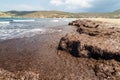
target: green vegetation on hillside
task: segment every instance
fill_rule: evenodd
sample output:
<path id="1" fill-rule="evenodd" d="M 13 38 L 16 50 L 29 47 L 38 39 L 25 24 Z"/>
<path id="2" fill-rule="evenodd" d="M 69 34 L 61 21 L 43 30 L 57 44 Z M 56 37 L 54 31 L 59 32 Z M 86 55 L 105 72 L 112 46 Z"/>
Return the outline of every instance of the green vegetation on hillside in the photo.
<path id="1" fill-rule="evenodd" d="M 17 11 L 14 10 L 10 11 L 5 12 L 7 13 L 14 14 L 16 16 L 20 16 L 32 13 L 36 12 L 38 11 Z"/>
<path id="2" fill-rule="evenodd" d="M 40 12 L 36 12 L 24 15 L 23 17 L 27 17 L 38 18 L 69 18 L 74 17 L 74 14 L 72 13 L 59 11 L 38 11 Z"/>

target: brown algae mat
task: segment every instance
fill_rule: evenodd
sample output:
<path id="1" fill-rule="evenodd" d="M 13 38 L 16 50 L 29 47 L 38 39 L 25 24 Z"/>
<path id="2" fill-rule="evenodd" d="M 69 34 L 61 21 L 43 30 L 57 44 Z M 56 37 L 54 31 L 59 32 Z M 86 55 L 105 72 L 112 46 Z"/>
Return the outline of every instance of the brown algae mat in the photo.
<path id="1" fill-rule="evenodd" d="M 68 24 L 71 26 L 64 26 L 59 28 L 63 28 L 61 33 L 56 33 L 40 35 L 37 35 L 33 37 L 27 38 L 21 38 L 13 39 L 2 41 L 0 41 L 0 80 L 119 80 L 120 78 L 120 29 L 116 27 L 112 27 L 112 24 L 104 23 L 104 22 L 88 20 L 77 20 L 70 23 Z"/>
<path id="2" fill-rule="evenodd" d="M 85 20 L 77 20 L 70 23 L 68 24 L 76 27 L 76 32 L 74 33 L 70 33 L 66 35 L 67 36 L 61 38 L 58 48 L 58 50 L 64 51 L 72 55 L 72 56 L 80 59 L 81 58 L 86 58 L 90 60 L 93 59 L 97 61 L 96 63 L 93 62 L 94 67 L 93 69 L 95 73 L 96 77 L 98 77 L 99 80 L 116 80 L 120 79 L 120 62 L 119 64 L 120 60 L 120 28 L 114 27 L 107 27 L 104 22 L 88 20 L 84 19 Z M 89 62 L 88 64 L 90 64 Z M 86 78 L 85 80 L 87 80 Z"/>

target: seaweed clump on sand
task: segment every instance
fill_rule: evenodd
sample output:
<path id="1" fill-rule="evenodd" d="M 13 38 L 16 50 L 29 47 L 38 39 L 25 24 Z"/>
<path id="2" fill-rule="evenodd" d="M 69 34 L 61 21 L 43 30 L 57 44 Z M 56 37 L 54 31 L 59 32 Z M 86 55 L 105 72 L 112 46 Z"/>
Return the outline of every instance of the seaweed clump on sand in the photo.
<path id="1" fill-rule="evenodd" d="M 111 27 L 104 25 L 108 23 L 105 23 L 96 21 L 88 20 L 77 20 L 70 23 L 68 25 L 75 26 L 77 30 L 76 31 L 73 35 L 73 33 L 68 34 L 64 37 L 62 37 L 58 46 L 58 50 L 60 51 L 64 51 L 71 54 L 72 56 L 80 59 L 82 58 L 86 58 L 90 60 L 92 59 L 97 62 L 95 63 L 93 62 L 92 64 L 94 65 L 93 70 L 94 71 L 96 76 L 101 80 L 105 79 L 110 80 L 115 80 L 120 79 L 120 60 L 120 28 Z"/>

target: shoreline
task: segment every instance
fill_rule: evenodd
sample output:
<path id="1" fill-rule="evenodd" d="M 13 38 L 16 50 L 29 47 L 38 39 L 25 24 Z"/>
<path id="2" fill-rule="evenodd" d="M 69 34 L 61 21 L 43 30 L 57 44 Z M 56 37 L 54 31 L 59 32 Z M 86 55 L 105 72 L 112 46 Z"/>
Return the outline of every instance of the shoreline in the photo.
<path id="1" fill-rule="evenodd" d="M 69 45 L 70 47 L 70 44 L 75 51 L 77 47 L 75 46 L 79 44 L 78 40 L 79 41 L 82 43 L 84 43 L 84 42 L 90 45 L 91 45 L 93 39 L 93 42 L 96 40 L 96 44 L 93 45 L 93 48 L 97 43 L 97 41 L 102 41 L 97 39 L 104 37 L 104 36 L 97 38 L 99 37 L 92 39 L 94 38 L 93 37 L 86 35 L 87 34 L 92 30 L 96 32 L 96 29 L 82 28 L 83 29 L 85 34 L 80 34 L 75 30 L 78 28 L 72 25 L 73 26 L 65 26 L 59 27 L 63 29 L 62 32 L 49 34 L 40 35 L 32 36 L 34 37 L 25 38 L 9 39 L 11 40 L 0 41 L 0 79 L 9 80 L 7 79 L 12 79 L 19 80 L 17 79 L 23 80 L 21 79 L 34 80 L 45 80 L 43 79 L 52 80 L 78 80 L 94 80 L 111 79 L 115 79 L 119 78 L 120 69 L 119 68 L 120 63 L 114 59 L 110 59 L 106 60 L 104 59 L 100 59 L 88 58 L 90 57 L 85 54 L 84 56 L 84 53 L 87 53 L 83 51 L 83 53 L 82 57 L 70 54 L 71 47 L 70 49 L 64 49 L 66 45 L 63 44 L 63 50 L 57 50 L 61 43 L 60 42 L 61 38 L 63 37 L 69 39 L 68 43 L 73 41 L 77 44 L 73 46 L 71 42 Z M 116 70 L 115 75 L 112 75 L 112 72 L 114 72 L 114 68 Z M 100 36 L 104 34 L 105 33 L 101 33 L 101 27 L 100 29 Z M 106 34 L 107 29 L 104 31 Z M 68 41 L 64 41 L 63 43 L 66 42 Z M 80 54 L 82 54 L 81 51 Z"/>
<path id="2" fill-rule="evenodd" d="M 38 74 L 36 73 L 39 73 L 39 75 L 43 75 L 38 78 L 45 79 L 43 78 L 47 79 L 46 76 L 50 77 L 51 69 L 54 71 L 55 66 L 56 65 L 57 65 L 56 61 L 58 61 L 57 48 L 59 41 L 61 37 L 66 35 L 67 33 L 72 32 L 72 31 L 74 27 L 71 26 L 71 29 L 70 26 L 61 26 L 63 27 L 57 27 L 60 28 L 64 29 L 60 32 L 48 34 L 37 35 L 32 37 L 21 38 L 5 40 L 4 41 L 0 41 L 0 79 L 6 78 L 5 79 L 5 80 L 12 79 L 16 78 L 21 80 L 21 79 L 25 77 L 30 80 L 33 80 L 35 78 L 37 80 Z M 55 70 L 56 73 L 58 71 L 56 70 Z M 60 68 L 59 66 L 58 68 Z"/>

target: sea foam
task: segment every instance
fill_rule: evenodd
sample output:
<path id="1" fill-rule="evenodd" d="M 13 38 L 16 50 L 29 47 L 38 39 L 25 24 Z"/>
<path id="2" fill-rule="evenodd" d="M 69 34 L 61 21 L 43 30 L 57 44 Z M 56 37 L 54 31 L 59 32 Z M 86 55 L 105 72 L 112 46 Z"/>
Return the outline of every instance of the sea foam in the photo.
<path id="1" fill-rule="evenodd" d="M 30 19 L 26 20 L 22 19 L 24 20 L 11 20 L 11 22 L 34 22 L 35 20 L 34 19 Z"/>
<path id="2" fill-rule="evenodd" d="M 7 21 L 0 21 L 0 24 L 9 24 L 11 22 Z"/>

